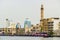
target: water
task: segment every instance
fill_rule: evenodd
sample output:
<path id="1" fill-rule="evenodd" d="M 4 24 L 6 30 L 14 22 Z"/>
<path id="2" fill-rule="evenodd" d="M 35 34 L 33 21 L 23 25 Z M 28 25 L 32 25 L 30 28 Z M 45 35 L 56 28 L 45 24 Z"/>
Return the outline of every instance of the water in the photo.
<path id="1" fill-rule="evenodd" d="M 0 40 L 60 40 L 60 37 L 51 37 L 47 38 L 39 37 L 28 37 L 16 36 L 0 36 Z"/>

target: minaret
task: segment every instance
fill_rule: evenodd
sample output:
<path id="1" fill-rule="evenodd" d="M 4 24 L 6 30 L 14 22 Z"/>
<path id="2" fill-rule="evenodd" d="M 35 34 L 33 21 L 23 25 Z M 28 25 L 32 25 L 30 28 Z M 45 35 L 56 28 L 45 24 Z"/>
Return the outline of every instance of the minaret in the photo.
<path id="1" fill-rule="evenodd" d="M 44 19 L 44 8 L 42 4 L 41 7 L 41 20 Z"/>
<path id="2" fill-rule="evenodd" d="M 41 17 L 40 21 L 41 31 L 42 33 L 44 31 L 44 27 L 43 23 L 45 22 L 43 22 L 44 16 L 44 8 L 42 3 L 40 10 L 41 10 L 41 14 L 40 12 L 41 16 L 39 17 Z"/>

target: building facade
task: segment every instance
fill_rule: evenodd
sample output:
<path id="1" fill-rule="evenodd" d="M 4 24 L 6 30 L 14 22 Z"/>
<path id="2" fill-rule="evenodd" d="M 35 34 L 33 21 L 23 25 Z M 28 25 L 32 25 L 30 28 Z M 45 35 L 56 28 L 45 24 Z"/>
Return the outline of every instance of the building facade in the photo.
<path id="1" fill-rule="evenodd" d="M 29 32 L 29 31 L 31 27 L 31 22 L 29 18 L 26 18 L 26 19 L 24 23 L 25 33 Z"/>

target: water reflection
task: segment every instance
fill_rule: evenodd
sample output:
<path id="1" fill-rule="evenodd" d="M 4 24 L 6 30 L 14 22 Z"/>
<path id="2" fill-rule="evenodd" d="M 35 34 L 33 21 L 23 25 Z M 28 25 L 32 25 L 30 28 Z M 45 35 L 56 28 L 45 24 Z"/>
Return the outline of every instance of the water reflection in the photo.
<path id="1" fill-rule="evenodd" d="M 46 38 L 42 37 L 41 40 L 53 40 L 53 37 Z"/>
<path id="2" fill-rule="evenodd" d="M 42 37 L 41 40 L 60 40 L 60 37 L 52 37 L 46 38 Z"/>
<path id="3" fill-rule="evenodd" d="M 50 37 L 46 38 L 42 37 L 28 37 L 16 36 L 0 36 L 0 40 L 60 40 L 60 37 Z"/>

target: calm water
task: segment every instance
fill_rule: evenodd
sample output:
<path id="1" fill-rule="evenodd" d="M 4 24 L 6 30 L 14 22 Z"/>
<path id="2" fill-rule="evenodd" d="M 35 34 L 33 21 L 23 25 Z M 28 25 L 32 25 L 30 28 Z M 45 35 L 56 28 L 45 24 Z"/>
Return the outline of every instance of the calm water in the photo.
<path id="1" fill-rule="evenodd" d="M 38 37 L 28 37 L 16 36 L 0 36 L 0 40 L 60 40 L 60 37 L 52 37 L 54 38 L 50 37 L 48 38 Z"/>

